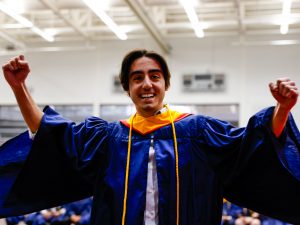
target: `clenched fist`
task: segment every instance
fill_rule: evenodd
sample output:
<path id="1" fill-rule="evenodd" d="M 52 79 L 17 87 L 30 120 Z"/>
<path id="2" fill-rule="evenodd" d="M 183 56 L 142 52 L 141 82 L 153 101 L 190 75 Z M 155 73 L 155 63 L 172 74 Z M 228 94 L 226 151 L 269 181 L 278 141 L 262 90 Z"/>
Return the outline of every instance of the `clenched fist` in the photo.
<path id="1" fill-rule="evenodd" d="M 269 84 L 270 90 L 273 96 L 277 101 L 281 108 L 283 108 L 287 110 L 291 110 L 296 103 L 299 95 L 298 89 L 294 81 L 293 81 L 288 78 L 281 78 L 277 79 L 276 83 L 271 83 Z"/>
<path id="2" fill-rule="evenodd" d="M 4 76 L 8 83 L 11 87 L 13 89 L 19 87 L 24 84 L 27 77 L 30 71 L 30 69 L 27 61 L 25 61 L 25 57 L 22 55 L 20 55 L 20 56 L 12 58 L 5 64 L 2 67 Z"/>

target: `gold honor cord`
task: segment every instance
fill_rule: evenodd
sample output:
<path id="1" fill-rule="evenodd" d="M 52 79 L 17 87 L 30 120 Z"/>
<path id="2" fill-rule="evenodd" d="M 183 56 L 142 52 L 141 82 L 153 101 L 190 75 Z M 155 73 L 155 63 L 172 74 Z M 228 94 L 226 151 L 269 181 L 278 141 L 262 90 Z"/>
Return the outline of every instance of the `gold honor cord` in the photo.
<path id="1" fill-rule="evenodd" d="M 168 105 L 166 104 L 165 106 L 167 109 L 170 117 L 172 128 L 174 143 L 175 162 L 176 176 L 176 225 L 179 225 L 179 199 L 180 195 L 179 193 L 180 189 L 179 180 L 179 175 L 178 150 L 177 140 L 175 127 L 173 118 L 172 117 L 170 110 Z"/>
<path id="2" fill-rule="evenodd" d="M 165 105 L 168 111 L 171 122 L 173 135 L 174 144 L 175 158 L 176 179 L 176 225 L 179 225 L 179 189 L 179 175 L 178 156 L 178 152 L 177 141 L 176 132 L 175 128 L 174 121 L 170 112 L 168 105 Z M 125 185 L 123 204 L 122 225 L 125 225 L 126 215 L 127 200 L 128 188 L 129 170 L 130 162 L 131 144 L 133 125 L 133 121 L 136 115 L 135 114 L 130 123 L 129 135 L 128 146 L 128 150 L 126 166 Z"/>
<path id="3" fill-rule="evenodd" d="M 130 162 L 131 144 L 132 137 L 133 121 L 135 117 L 136 114 L 135 114 L 131 121 L 130 126 L 129 133 L 128 146 L 128 150 L 126 166 L 125 184 L 124 196 L 123 203 L 123 210 L 122 221 L 122 225 L 125 225 L 126 215 L 127 200 L 128 186 L 129 170 Z"/>

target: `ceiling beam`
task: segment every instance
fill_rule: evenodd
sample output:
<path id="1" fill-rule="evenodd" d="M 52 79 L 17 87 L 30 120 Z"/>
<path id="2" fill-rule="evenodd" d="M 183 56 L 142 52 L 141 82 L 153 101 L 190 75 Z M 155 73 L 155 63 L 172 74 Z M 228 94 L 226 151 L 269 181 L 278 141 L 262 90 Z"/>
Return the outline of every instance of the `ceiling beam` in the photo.
<path id="1" fill-rule="evenodd" d="M 245 32 L 245 26 L 243 22 L 245 13 L 244 14 L 245 9 L 244 11 L 244 5 L 241 4 L 240 0 L 235 0 L 235 3 L 237 11 L 238 22 L 239 26 L 239 31 L 241 35 L 242 33 L 242 36 Z"/>
<path id="2" fill-rule="evenodd" d="M 85 38 L 85 40 L 89 40 L 87 33 L 86 33 L 75 23 L 63 15 L 57 7 L 48 0 L 38 0 L 42 3 L 47 7 L 52 10 L 54 14 L 55 14 L 59 17 L 67 24 L 72 27 L 75 31 Z"/>
<path id="3" fill-rule="evenodd" d="M 170 54 L 171 48 L 170 44 L 165 41 L 160 31 L 151 18 L 148 13 L 145 9 L 140 3 L 139 1 L 133 0 L 125 0 L 125 1 L 131 9 L 140 20 L 145 27 L 146 28 L 157 43 L 166 54 Z"/>
<path id="4" fill-rule="evenodd" d="M 13 46 L 19 47 L 21 49 L 25 49 L 25 44 L 12 37 L 3 31 L 0 30 L 0 37 L 1 37 L 7 41 L 13 44 Z"/>

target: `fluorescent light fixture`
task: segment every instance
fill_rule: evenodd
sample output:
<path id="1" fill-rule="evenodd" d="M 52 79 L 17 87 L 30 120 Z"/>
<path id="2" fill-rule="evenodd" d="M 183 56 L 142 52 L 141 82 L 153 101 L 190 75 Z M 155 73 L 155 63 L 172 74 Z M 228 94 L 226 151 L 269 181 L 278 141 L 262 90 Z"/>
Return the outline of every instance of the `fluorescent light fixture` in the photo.
<path id="1" fill-rule="evenodd" d="M 290 14 L 291 10 L 291 4 L 292 4 L 291 0 L 283 0 L 283 2 L 282 15 L 286 16 Z"/>
<path id="2" fill-rule="evenodd" d="M 108 10 L 109 9 L 111 4 L 111 0 L 102 0 L 97 2 L 99 8 L 101 8 L 103 10 Z"/>
<path id="3" fill-rule="evenodd" d="M 2 3 L 5 4 L 8 8 L 13 9 L 14 13 L 21 14 L 25 13 L 28 8 L 28 1 L 16 0 L 2 0 Z"/>
<path id="4" fill-rule="evenodd" d="M 291 10 L 291 4 L 292 4 L 291 0 L 283 0 L 282 14 L 282 18 L 281 22 L 280 31 L 281 34 L 287 34 L 289 29 L 289 18 Z"/>
<path id="5" fill-rule="evenodd" d="M 283 35 L 288 33 L 289 28 L 289 24 L 287 23 L 282 23 L 280 27 L 280 33 L 283 34 Z"/>
<path id="6" fill-rule="evenodd" d="M 42 30 L 37 27 L 33 26 L 32 28 L 31 26 L 31 30 L 42 37 L 49 42 L 53 42 L 54 41 L 54 37 L 51 35 L 47 33 L 42 31 Z"/>
<path id="7" fill-rule="evenodd" d="M 16 13 L 10 8 L 8 7 L 4 4 L 0 2 L 0 10 L 11 17 L 24 26 L 24 27 L 29 28 L 34 32 L 42 37 L 46 40 L 50 42 L 52 42 L 54 41 L 54 37 L 44 32 L 37 27 L 30 21 L 26 18 Z"/>
<path id="8" fill-rule="evenodd" d="M 114 32 L 117 37 L 122 40 L 126 40 L 127 38 L 127 37 L 126 33 L 122 30 L 120 28 L 108 15 L 104 10 L 101 4 L 98 4 L 102 2 L 101 1 L 89 0 L 83 0 L 83 1 L 98 17 L 107 25 L 110 30 Z"/>
<path id="9" fill-rule="evenodd" d="M 0 10 L 6 14 L 10 16 L 20 23 L 21 24 L 26 27 L 32 27 L 33 25 L 33 23 L 24 17 L 23 17 L 18 14 L 17 14 L 11 9 L 2 3 L 0 1 Z"/>
<path id="10" fill-rule="evenodd" d="M 192 1 L 190 0 L 179 0 L 187 14 L 187 15 L 192 26 L 197 37 L 201 38 L 204 37 L 204 33 L 203 28 L 198 19 L 198 17 L 194 8 L 194 5 Z"/>
<path id="11" fill-rule="evenodd" d="M 300 42 L 299 40 L 273 40 L 275 41 L 271 41 L 271 45 L 292 45 L 299 44 Z"/>
<path id="12" fill-rule="evenodd" d="M 44 32 L 48 35 L 52 36 L 56 36 L 59 32 L 58 29 L 52 28 L 47 28 L 43 30 L 45 31 Z"/>
<path id="13" fill-rule="evenodd" d="M 256 41 L 246 40 L 243 42 L 233 42 L 232 45 L 237 46 L 243 45 L 248 46 L 260 46 L 275 45 L 279 46 L 284 45 L 298 45 L 300 44 L 300 40 L 280 40 L 262 41 Z"/>
<path id="14" fill-rule="evenodd" d="M 16 29 L 27 28 L 25 26 L 19 23 L 14 23 L 12 24 L 6 24 L 0 25 L 1 28 L 6 29 Z"/>

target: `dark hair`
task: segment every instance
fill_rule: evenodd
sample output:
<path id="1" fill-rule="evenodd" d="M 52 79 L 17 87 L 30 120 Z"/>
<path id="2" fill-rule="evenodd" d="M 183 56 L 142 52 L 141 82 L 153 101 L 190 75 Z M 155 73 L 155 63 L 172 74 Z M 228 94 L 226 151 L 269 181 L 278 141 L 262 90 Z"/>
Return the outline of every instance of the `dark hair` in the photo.
<path id="1" fill-rule="evenodd" d="M 153 51 L 149 51 L 145 49 L 139 49 L 129 52 L 123 59 L 121 69 L 119 76 L 120 81 L 124 90 L 127 91 L 129 90 L 129 75 L 131 66 L 135 60 L 140 58 L 143 57 L 147 57 L 155 60 L 160 64 L 163 74 L 165 82 L 165 86 L 167 90 L 170 85 L 170 76 L 171 78 L 170 72 L 168 68 L 168 66 L 165 60 L 162 56 L 157 53 Z"/>

